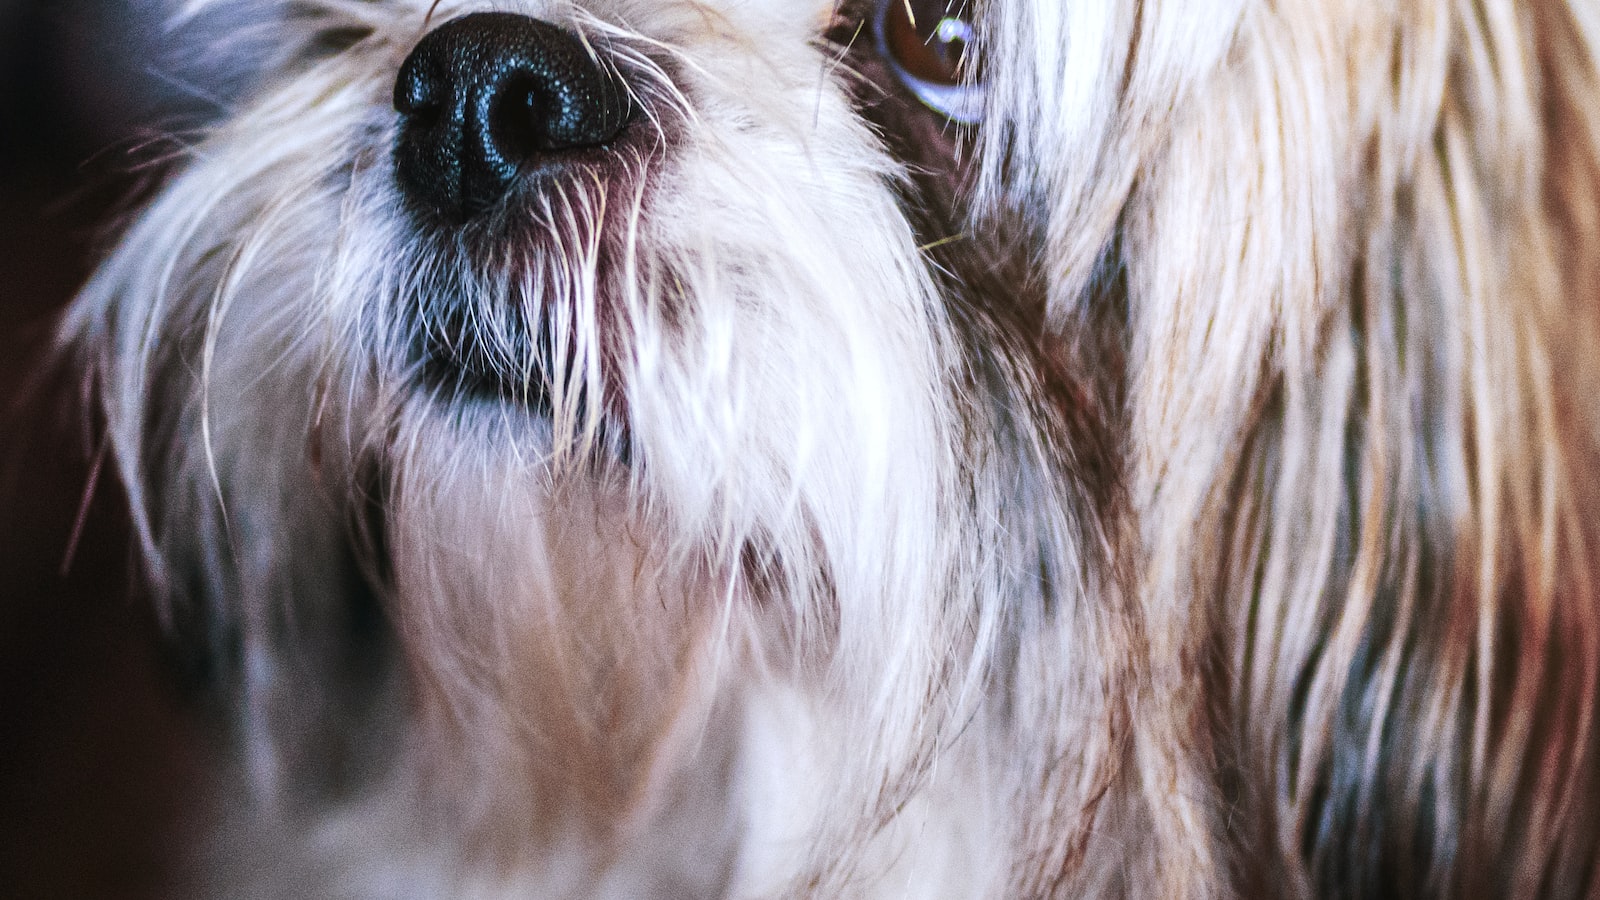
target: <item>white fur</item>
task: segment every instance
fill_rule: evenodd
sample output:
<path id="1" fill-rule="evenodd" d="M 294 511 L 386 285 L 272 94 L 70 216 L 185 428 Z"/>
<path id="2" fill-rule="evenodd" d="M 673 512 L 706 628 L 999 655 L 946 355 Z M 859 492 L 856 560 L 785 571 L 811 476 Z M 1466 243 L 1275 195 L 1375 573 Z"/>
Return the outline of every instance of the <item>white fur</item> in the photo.
<path id="1" fill-rule="evenodd" d="M 418 240 L 402 212 L 389 158 L 396 122 L 388 100 L 399 62 L 430 26 L 426 2 L 318 0 L 285 23 L 285 57 L 314 24 L 359 23 L 373 33 L 347 52 L 268 75 L 260 95 L 198 145 L 182 172 L 137 220 L 73 312 L 67 333 L 95 356 L 115 451 L 154 580 L 172 603 L 210 606 L 241 635 L 239 715 L 249 793 L 212 846 L 201 889 L 231 896 L 999 896 L 1007 890 L 1026 816 L 1012 808 L 1048 782 L 1091 794 L 1118 741 L 1029 742 L 1005 708 L 1072 735 L 1114 718 L 1094 636 L 1122 632 L 1114 589 L 1078 544 L 1075 502 L 1046 474 L 1019 407 L 1021 440 L 1008 443 L 967 415 L 962 350 L 893 190 L 900 171 L 845 103 L 835 62 L 815 38 L 828 4 L 783 0 L 496 4 L 568 24 L 656 73 L 640 88 L 670 147 L 635 160 L 640 190 L 575 179 L 533 212 L 556 252 L 463 271 L 465 257 Z M 455 400 L 414 387 L 406 355 L 418 328 L 413 299 L 431 297 L 458 278 L 484 331 L 530 381 L 544 376 L 509 336 L 508 314 L 549 309 L 563 327 L 548 419 L 496 399 Z M 370 722 L 355 730 L 328 693 L 329 613 L 345 584 L 340 555 L 367 505 L 379 503 L 399 667 L 376 682 Z M 360 730 L 356 788 L 331 798 L 303 784 L 329 733 Z M 594 397 L 609 377 L 621 384 L 628 447 L 623 460 Z M 621 275 L 600 276 L 601 228 L 625 221 Z M 1104 128 L 1102 103 L 1086 96 L 1056 105 L 1090 117 L 1060 126 L 1084 134 Z M 1072 4 L 1071 32 L 1092 43 L 1106 27 L 1090 4 Z M 1048 821 L 1064 843 L 1092 819 L 1087 801 Z M 1115 861 L 1091 883 L 1115 885 L 1145 864 Z M 1010 666 L 1047 673 L 1007 700 Z M 487 5 L 443 2 L 432 23 Z M 751 554 L 765 567 L 760 585 L 748 581 Z M 1056 573 L 1040 598 L 1039 566 Z"/>

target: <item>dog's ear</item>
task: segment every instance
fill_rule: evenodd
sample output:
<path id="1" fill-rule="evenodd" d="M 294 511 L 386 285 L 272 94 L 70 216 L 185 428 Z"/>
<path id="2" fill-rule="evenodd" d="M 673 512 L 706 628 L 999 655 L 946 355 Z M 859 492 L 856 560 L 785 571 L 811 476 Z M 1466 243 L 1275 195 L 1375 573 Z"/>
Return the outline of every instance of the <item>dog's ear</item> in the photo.
<path id="1" fill-rule="evenodd" d="M 1174 622 L 1169 643 L 1203 659 L 1195 635 L 1221 635 L 1217 697 L 1237 741 L 1250 846 L 1277 846 L 1279 861 L 1254 872 L 1256 891 L 1423 892 L 1578 894 L 1595 867 L 1600 643 L 1597 586 L 1600 426 L 1592 412 L 1600 357 L 1600 230 L 1594 213 L 1600 192 L 1600 24 L 1573 2 L 1411 4 L 1386 14 L 1334 4 L 1277 11 L 1221 0 L 1211 3 L 989 4 L 985 61 L 989 90 L 987 199 L 1023 210 L 1044 249 L 1056 328 L 1090 300 L 1092 274 L 1111 245 L 1126 273 L 1133 482 L 1147 541 L 1145 591 L 1155 629 Z"/>
<path id="2" fill-rule="evenodd" d="M 1596 212 L 1600 167 L 1600 91 L 1595 24 L 1563 0 L 1540 0 L 1515 16 L 1497 2 L 1411 4 L 1386 16 L 1325 6 L 1282 15 L 1258 9 L 1241 20 L 1228 59 L 1172 117 L 1165 145 L 1146 155 L 1120 224 L 1129 285 L 1130 402 L 1151 597 L 1179 597 L 1195 633 L 1221 634 L 1218 701 L 1238 743 L 1249 844 L 1278 847 L 1256 888 L 1348 893 L 1577 896 L 1593 876 L 1597 832 L 1600 672 L 1597 583 L 1600 437 L 1593 408 L 1600 359 Z"/>

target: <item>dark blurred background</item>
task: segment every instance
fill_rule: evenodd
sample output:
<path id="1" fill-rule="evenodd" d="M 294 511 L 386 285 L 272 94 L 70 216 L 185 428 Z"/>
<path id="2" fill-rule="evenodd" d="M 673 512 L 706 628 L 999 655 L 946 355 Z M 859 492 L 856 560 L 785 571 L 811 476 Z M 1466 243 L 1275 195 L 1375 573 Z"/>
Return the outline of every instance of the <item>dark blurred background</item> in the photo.
<path id="1" fill-rule="evenodd" d="M 54 321 L 139 199 L 149 193 L 193 129 L 224 108 L 239 61 L 206 58 L 190 35 L 165 29 L 157 0 L 0 0 L 0 895 L 10 898 L 137 898 L 166 896 L 176 850 L 186 839 L 210 744 L 163 667 L 154 615 L 137 589 L 123 499 L 110 474 L 92 479 L 93 418 L 80 400 L 79 375 L 48 357 Z"/>

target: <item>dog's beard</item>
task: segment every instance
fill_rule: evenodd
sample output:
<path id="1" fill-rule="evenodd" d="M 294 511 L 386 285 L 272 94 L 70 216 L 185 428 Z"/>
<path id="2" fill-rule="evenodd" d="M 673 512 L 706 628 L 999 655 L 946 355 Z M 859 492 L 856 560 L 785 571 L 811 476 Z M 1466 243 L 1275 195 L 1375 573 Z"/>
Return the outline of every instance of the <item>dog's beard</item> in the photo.
<path id="1" fill-rule="evenodd" d="M 209 139 L 193 165 L 144 214 L 81 304 L 73 330 L 103 351 L 110 430 L 156 579 L 177 603 L 206 608 L 237 659 L 249 768 L 265 794 L 287 797 L 286 821 L 339 821 L 333 795 L 305 777 L 343 716 L 371 700 L 326 687 L 353 683 L 338 636 L 354 572 L 383 602 L 410 699 L 369 714 L 402 718 L 400 749 L 385 757 L 354 737 L 356 757 L 398 758 L 370 790 L 412 805 L 362 801 L 349 829 L 452 836 L 440 852 L 498 872 L 578 882 L 615 869 L 629 842 L 662 851 L 665 816 L 706 839 L 635 875 L 657 887 L 687 865 L 692 890 L 841 890 L 856 871 L 944 888 L 1010 881 L 1022 891 L 1084 875 L 1089 829 L 1106 795 L 1107 822 L 1146 821 L 1117 772 L 1141 641 L 1103 551 L 1119 528 L 1115 468 L 1089 396 L 1052 382 L 1023 285 L 1000 280 L 997 245 L 925 255 L 963 224 L 948 188 L 922 198 L 848 104 L 836 48 L 816 41 L 826 4 L 628 4 L 560 15 L 617 61 L 646 116 L 611 158 L 519 184 L 503 206 L 464 225 L 445 223 L 403 196 L 394 172 L 393 74 L 423 29 L 425 5 L 319 3 L 311 21 L 350 45 L 331 59 L 308 58 Z M 1103 482 L 1092 489 L 1049 457 L 1067 445 Z M 1154 865 L 1126 848 L 1104 862 L 1115 879 Z"/>

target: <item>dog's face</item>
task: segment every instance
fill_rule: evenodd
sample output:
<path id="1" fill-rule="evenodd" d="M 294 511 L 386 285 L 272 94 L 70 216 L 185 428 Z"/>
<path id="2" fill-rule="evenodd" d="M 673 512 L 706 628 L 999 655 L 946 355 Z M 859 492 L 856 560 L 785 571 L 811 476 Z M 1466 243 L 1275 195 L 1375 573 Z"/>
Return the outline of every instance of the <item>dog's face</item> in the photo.
<path id="1" fill-rule="evenodd" d="M 240 191 L 264 212 L 294 192 L 284 219 L 317 235 L 289 237 L 243 222 L 238 230 L 266 256 L 302 255 L 293 265 L 313 278 L 279 280 L 249 297 L 287 326 L 282 339 L 302 341 L 311 320 L 333 337 L 316 364 L 317 411 L 359 431 L 327 457 L 374 461 L 386 485 L 386 547 L 396 594 L 428 601 L 396 604 L 398 616 L 433 615 L 416 632 L 450 636 L 434 649 L 456 667 L 494 652 L 459 636 L 549 631 L 534 595 L 593 625 L 554 632 L 589 636 L 638 623 L 640 606 L 669 618 L 604 652 L 655 658 L 675 671 L 699 628 L 733 629 L 748 607 L 749 572 L 766 569 L 777 604 L 798 593 L 796 630 L 826 630 L 814 597 L 815 555 L 825 556 L 839 596 L 859 596 L 850 582 L 882 574 L 850 571 L 851 546 L 879 546 L 880 507 L 902 507 L 907 521 L 929 521 L 939 492 L 926 491 L 951 416 L 943 383 L 952 360 L 939 294 L 897 196 L 900 167 L 849 104 L 850 75 L 824 28 L 873 28 L 866 9 L 840 27 L 829 4 L 651 3 L 500 8 L 363 4 L 355 43 L 299 72 L 225 130 L 220 151 L 277 168 L 246 176 Z M 262 154 L 260 136 L 293 133 L 300 151 Z M 523 658 L 505 666 L 526 679 L 542 665 Z M 893 556 L 920 556 L 911 534 Z M 485 628 L 480 620 L 488 611 L 512 617 Z"/>
<path id="2" fill-rule="evenodd" d="M 932 775 L 985 771 L 986 729 L 1095 721 L 1083 740 L 1017 742 L 1042 759 L 933 817 L 952 842 L 1005 841 L 987 793 L 1100 797 L 1116 737 L 1115 676 L 1088 672 L 1022 689 L 1006 718 L 980 708 L 1013 666 L 1050 665 L 1068 643 L 1133 641 L 1101 552 L 1117 489 L 1094 390 L 1080 390 L 1039 342 L 1046 289 L 1031 273 L 1036 225 L 1016 216 L 971 229 L 987 98 L 977 11 L 927 0 L 613 0 L 499 3 L 320 0 L 295 6 L 258 94 L 212 133 L 131 230 L 80 306 L 72 328 L 101 351 L 111 435 L 158 585 L 222 647 L 246 713 L 247 764 L 269 793 L 296 792 L 352 716 L 405 723 L 395 777 L 455 811 L 466 852 L 516 870 L 575 833 L 592 836 L 687 816 L 738 853 L 739 883 L 774 889 L 793 876 L 821 885 L 851 869 L 854 846 L 891 835 L 885 857 L 914 868 L 889 828 Z M 1065 848 L 1088 819 L 1054 799 L 1035 826 Z M 393 641 L 353 656 L 349 636 L 375 609 Z M 1094 476 L 1080 479 L 1046 452 L 1059 443 Z M 994 878 L 1006 853 L 994 850 L 971 879 Z M 706 851 L 713 881 L 729 865 L 725 851 Z M 1066 614 L 1092 595 L 1094 616 Z"/>

